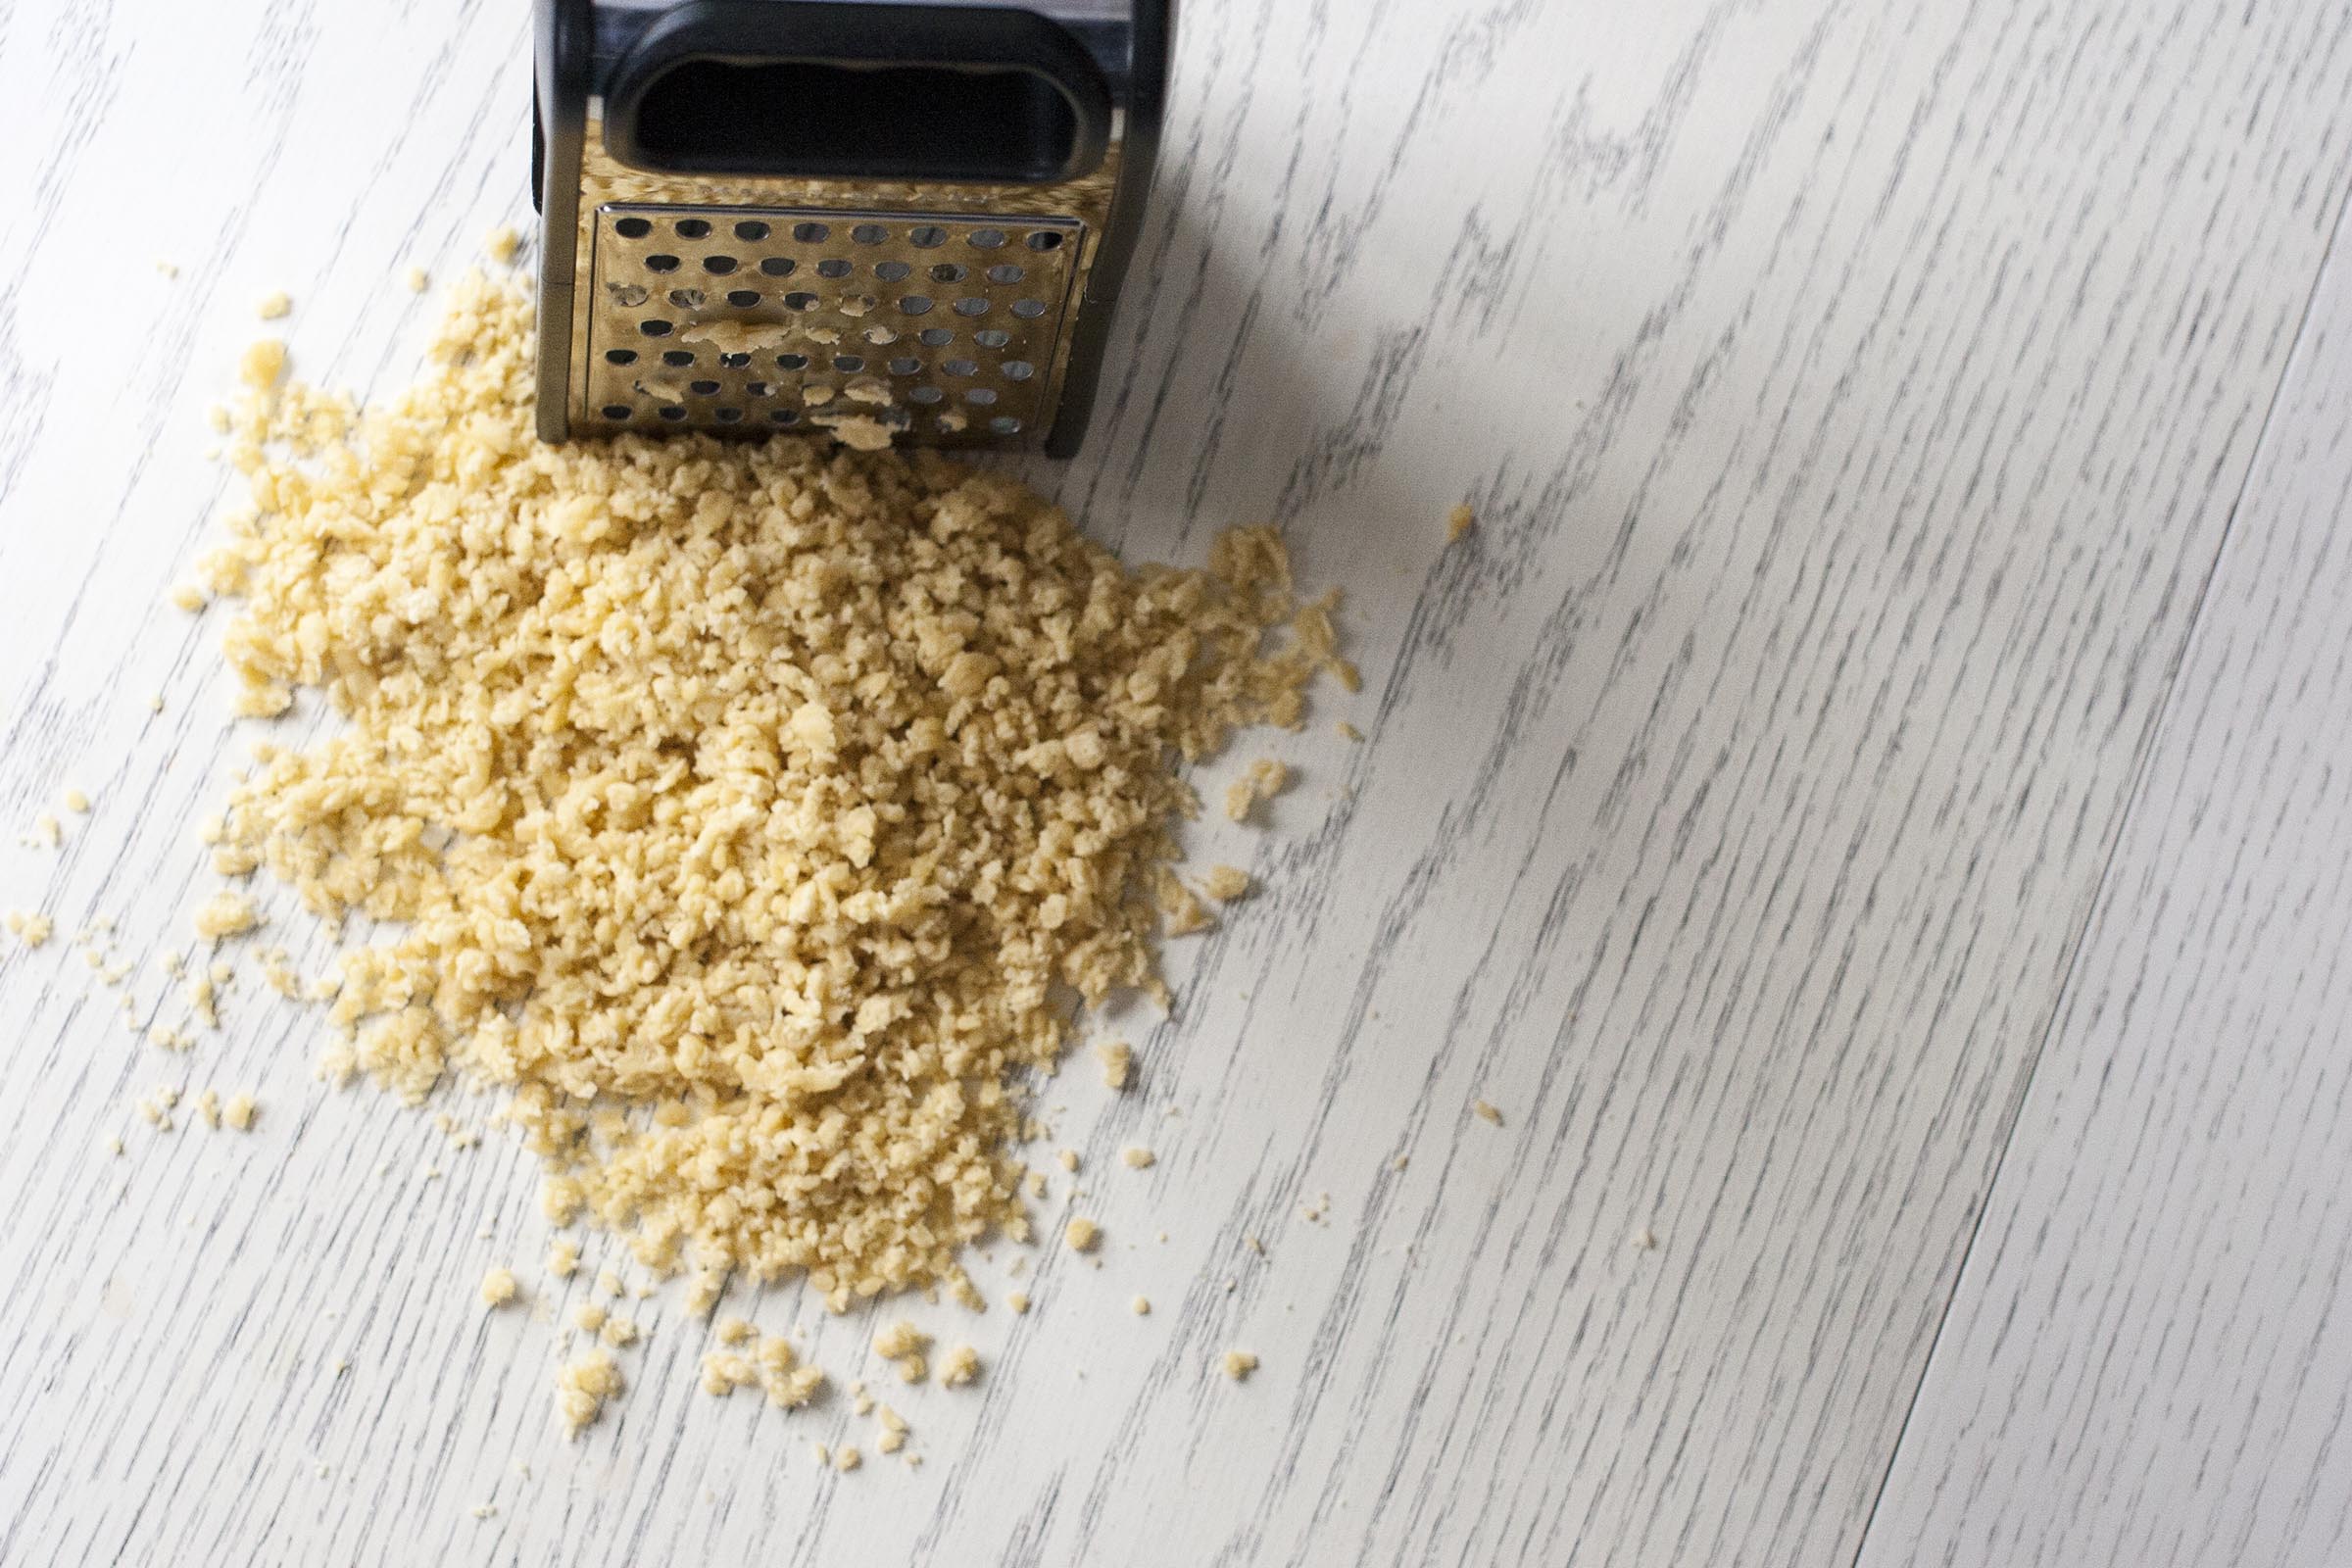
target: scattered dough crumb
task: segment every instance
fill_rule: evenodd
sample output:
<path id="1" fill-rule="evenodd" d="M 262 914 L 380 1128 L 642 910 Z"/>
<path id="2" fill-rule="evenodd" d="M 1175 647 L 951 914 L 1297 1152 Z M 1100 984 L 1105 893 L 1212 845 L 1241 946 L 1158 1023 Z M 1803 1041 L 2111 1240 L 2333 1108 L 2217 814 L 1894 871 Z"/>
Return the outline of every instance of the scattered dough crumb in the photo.
<path id="1" fill-rule="evenodd" d="M 618 1367 L 610 1353 L 600 1348 L 560 1370 L 557 1388 L 557 1407 L 570 1437 L 575 1439 L 600 1416 L 606 1400 L 620 1391 L 622 1384 Z"/>
<path id="2" fill-rule="evenodd" d="M 430 281 L 428 273 L 420 265 L 411 265 L 406 270 L 404 275 L 405 286 L 412 292 L 421 294 L 428 289 Z"/>
<path id="3" fill-rule="evenodd" d="M 910 1320 L 901 1320 L 888 1326 L 874 1336 L 872 1347 L 875 1352 L 886 1359 L 896 1360 L 921 1351 L 931 1344 L 931 1337 L 924 1334 Z"/>
<path id="4" fill-rule="evenodd" d="M 1498 1108 L 1487 1101 L 1481 1099 L 1474 1101 L 1472 1107 L 1475 1114 L 1492 1124 L 1500 1125 L 1502 1121 L 1502 1114 Z"/>
<path id="5" fill-rule="evenodd" d="M 205 609 L 209 601 L 207 596 L 202 589 L 192 584 L 182 583 L 172 588 L 169 593 L 170 602 L 176 608 L 186 612 L 195 613 Z"/>
<path id="6" fill-rule="evenodd" d="M 560 1279 L 567 1279 L 576 1272 L 580 1258 L 578 1244 L 569 1238 L 560 1236 L 551 1240 L 546 1266 L 551 1274 Z"/>
<path id="7" fill-rule="evenodd" d="M 53 923 L 50 917 L 39 913 L 12 911 L 6 921 L 8 929 L 28 948 L 37 949 L 45 945 L 53 935 Z"/>
<path id="8" fill-rule="evenodd" d="M 755 1338 L 757 1330 L 751 1322 L 741 1317 L 730 1317 L 720 1321 L 715 1330 L 714 1337 L 723 1345 L 734 1346 L 743 1344 Z"/>
<path id="9" fill-rule="evenodd" d="M 1122 1041 L 1110 1041 L 1096 1047 L 1096 1054 L 1102 1067 L 1102 1082 L 1114 1091 L 1128 1088 L 1132 1073 L 1133 1052 L 1131 1045 Z"/>
<path id="10" fill-rule="evenodd" d="M 856 1446 L 845 1446 L 836 1450 L 833 1461 L 836 1469 L 841 1472 L 856 1471 L 860 1465 L 863 1459 L 859 1450 Z"/>
<path id="11" fill-rule="evenodd" d="M 723 1291 L 726 1276 L 722 1270 L 705 1269 L 698 1272 L 689 1290 L 685 1305 L 689 1315 L 707 1318 L 713 1309 Z"/>
<path id="12" fill-rule="evenodd" d="M 243 354 L 239 367 L 239 377 L 249 388 L 265 393 L 274 387 L 285 367 L 287 356 L 284 341 L 274 338 L 263 338 L 252 343 Z"/>
<path id="13" fill-rule="evenodd" d="M 1475 514 L 1469 503 L 1457 503 L 1450 511 L 1446 518 L 1448 543 L 1460 540 L 1475 526 Z"/>
<path id="14" fill-rule="evenodd" d="M 1068 1221 L 1064 1231 L 1064 1240 L 1069 1249 L 1081 1252 L 1091 1251 L 1098 1244 L 1101 1236 L 1100 1227 L 1093 1220 L 1083 1217 L 1074 1217 Z"/>
<path id="15" fill-rule="evenodd" d="M 939 1371 L 939 1381 L 943 1387 L 959 1387 L 968 1385 L 976 1379 L 980 1370 L 980 1359 L 975 1348 L 967 1344 L 947 1351 L 942 1359 Z"/>
<path id="16" fill-rule="evenodd" d="M 263 319 L 275 319 L 284 318 L 290 313 L 292 302 L 290 296 L 284 290 L 277 290 L 266 295 L 256 305 L 256 315 Z"/>
<path id="17" fill-rule="evenodd" d="M 626 1287 L 616 1274 L 610 1270 L 604 1270 L 599 1273 L 595 1282 L 596 1289 L 606 1296 L 617 1298 L 626 1296 Z"/>
<path id="18" fill-rule="evenodd" d="M 1065 1148 L 1059 1152 L 1056 1157 L 1058 1165 L 1066 1172 L 1075 1173 L 1080 1169 L 1081 1159 L 1077 1151 Z"/>
<path id="19" fill-rule="evenodd" d="M 1258 802 L 1271 799 L 1285 790 L 1291 781 L 1291 772 L 1286 764 L 1278 760 L 1261 759 L 1251 763 L 1243 775 L 1228 787 L 1224 802 L 1226 814 L 1231 821 L 1242 822 L 1250 819 Z"/>
<path id="20" fill-rule="evenodd" d="M 91 801 L 85 792 L 78 788 L 69 788 L 64 794 L 64 802 L 68 808 L 76 813 L 88 813 L 91 808 Z"/>
<path id="21" fill-rule="evenodd" d="M 518 1294 L 518 1282 L 511 1270 L 503 1266 L 489 1268 L 480 1285 L 479 1294 L 483 1304 L 494 1309 L 514 1301 Z"/>
<path id="22" fill-rule="evenodd" d="M 1251 878 L 1246 870 L 1227 865 L 1213 865 L 1201 878 L 1202 891 L 1218 903 L 1231 903 L 1245 896 L 1251 888 Z"/>
<path id="23" fill-rule="evenodd" d="M 603 1344 L 615 1348 L 625 1348 L 635 1343 L 639 1336 L 639 1328 L 634 1320 L 615 1314 L 607 1317 L 599 1333 L 599 1338 Z"/>
<path id="24" fill-rule="evenodd" d="M 1151 1303 L 1146 1297 L 1139 1295 L 1131 1300 L 1131 1310 L 1137 1315 L 1148 1315 L 1151 1310 Z"/>
<path id="25" fill-rule="evenodd" d="M 1236 1381 L 1246 1380 L 1258 1366 L 1258 1358 L 1254 1353 L 1230 1349 L 1223 1353 L 1222 1369 L 1228 1377 Z"/>
<path id="26" fill-rule="evenodd" d="M 583 1333 L 596 1334 L 601 1332 L 609 1315 L 607 1309 L 600 1304 L 590 1301 L 577 1304 L 572 1313 L 573 1326 Z"/>
<path id="27" fill-rule="evenodd" d="M 1155 1155 L 1152 1150 L 1139 1146 L 1130 1146 L 1122 1151 L 1121 1159 L 1128 1168 L 1141 1170 L 1152 1166 L 1155 1161 Z"/>
<path id="28" fill-rule="evenodd" d="M 222 940 L 254 929 L 260 921 L 249 899 L 234 890 L 226 890 L 218 894 L 197 909 L 193 924 L 199 936 L 209 940 Z"/>
<path id="29" fill-rule="evenodd" d="M 1352 742 L 1361 742 L 1364 738 L 1362 733 L 1352 722 L 1343 719 L 1335 722 L 1335 730 L 1342 737 Z"/>
<path id="30" fill-rule="evenodd" d="M 513 225 L 504 225 L 493 230 L 485 239 L 484 246 L 486 252 L 493 261 L 503 266 L 511 264 L 518 252 L 521 237 Z"/>
<path id="31" fill-rule="evenodd" d="M 1007 1306 L 1017 1315 L 1025 1315 L 1030 1309 L 1031 1299 L 1026 1293 L 1018 1291 L 1007 1292 L 1005 1298 Z"/>
<path id="32" fill-rule="evenodd" d="M 217 1130 L 221 1126 L 221 1109 L 217 1092 L 209 1088 L 199 1094 L 196 1103 L 197 1112 L 210 1128 Z"/>
<path id="33" fill-rule="evenodd" d="M 1653 1250 L 1657 1245 L 1657 1238 L 1647 1226 L 1638 1229 L 1631 1239 L 1631 1245 L 1636 1249 L 1642 1250 Z"/>

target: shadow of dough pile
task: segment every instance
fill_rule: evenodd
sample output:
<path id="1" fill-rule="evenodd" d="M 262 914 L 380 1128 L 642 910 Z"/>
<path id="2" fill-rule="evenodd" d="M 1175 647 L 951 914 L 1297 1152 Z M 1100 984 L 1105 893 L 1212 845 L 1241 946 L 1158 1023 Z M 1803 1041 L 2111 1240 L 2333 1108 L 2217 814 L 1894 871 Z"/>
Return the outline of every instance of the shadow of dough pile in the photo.
<path id="1" fill-rule="evenodd" d="M 1173 882 L 1171 825 L 1198 806 L 1176 769 L 1250 722 L 1297 726 L 1314 673 L 1338 671 L 1328 603 L 1297 604 L 1281 543 L 1269 529 L 1226 534 L 1207 572 L 1123 565 L 1024 486 L 931 456 L 689 437 L 541 445 L 532 438 L 532 307 L 519 284 L 474 278 L 460 287 L 423 380 L 385 406 L 358 413 L 251 360 L 235 456 L 253 488 L 207 574 L 245 603 L 225 646 L 251 714 L 284 711 L 296 687 L 321 687 L 345 721 L 311 746 L 267 749 L 226 811 L 223 869 L 265 865 L 320 915 L 396 921 L 386 940 L 343 954 L 330 1064 L 418 1099 L 453 1069 L 502 1091 L 550 1171 L 551 1218 L 583 1207 L 652 1264 L 806 1271 L 834 1299 L 956 1280 L 958 1247 L 992 1229 L 1023 1237 L 1015 1072 L 1053 1066 L 1070 1017 L 1061 986 L 1094 1003 L 1122 986 L 1157 991 L 1152 936 Z"/>

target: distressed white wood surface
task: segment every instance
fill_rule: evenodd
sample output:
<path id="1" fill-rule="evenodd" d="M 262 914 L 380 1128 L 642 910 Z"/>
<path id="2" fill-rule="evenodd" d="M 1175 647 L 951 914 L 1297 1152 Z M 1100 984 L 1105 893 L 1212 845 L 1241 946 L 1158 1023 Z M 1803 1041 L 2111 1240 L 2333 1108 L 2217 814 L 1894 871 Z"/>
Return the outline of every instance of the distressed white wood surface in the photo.
<path id="1" fill-rule="evenodd" d="M 1210 824 L 1200 848 L 1262 872 L 1267 893 L 1176 957 L 1180 1012 L 1141 1034 L 1141 1090 L 1113 1103 L 1082 1066 L 1045 1096 L 1110 1239 L 1099 1268 L 1039 1256 L 1029 1317 L 912 1303 L 913 1316 L 989 1356 L 982 1388 L 903 1396 L 927 1465 L 822 1473 L 809 1445 L 871 1433 L 839 1402 L 792 1417 L 693 1390 L 700 1331 L 657 1298 L 622 1398 L 580 1446 L 560 1440 L 548 1404 L 560 1314 L 588 1285 L 545 1280 L 531 1173 L 503 1141 L 455 1152 L 425 1117 L 310 1081 L 317 1022 L 246 990 L 187 1056 L 136 1044 L 72 951 L 0 949 L 0 1274 L 20 1287 L 0 1361 L 0 1562 L 1835 1562 L 1854 1552 L 2346 188 L 2352 63 L 2340 8 L 1735 3 L 1188 3 L 1170 157 L 1090 451 L 1051 484 L 1131 558 L 1196 558 L 1225 520 L 1282 516 L 1309 580 L 1344 584 L 1368 690 L 1269 747 L 1304 770 L 1264 834 Z M 157 608 L 201 546 L 219 493 L 200 420 L 269 287 L 292 288 L 300 368 L 365 389 L 406 379 L 426 311 L 392 281 L 411 259 L 448 272 L 522 196 L 525 21 L 514 5 L 51 0 L 0 20 L 0 123 L 17 132 L 0 204 L 0 809 L 22 826 L 76 783 L 99 799 L 57 853 L 0 840 L 0 904 L 120 921 L 128 956 L 180 945 L 207 879 L 188 832 L 252 736 L 227 726 L 206 620 Z M 157 1081 L 262 1093 L 253 1136 L 145 1130 L 130 1105 Z M 832 1322 L 787 1285 L 728 1304 L 794 1324 L 842 1380 L 871 1374 L 866 1315 Z M 472 1287 L 496 1261 L 522 1272 L 534 1310 L 485 1317 Z M 1484 520 L 1447 550 L 1443 513 L 1467 494 Z M 1245 1387 L 1213 1369 L 1229 1345 L 1264 1357 Z M 1108 1156 L 1141 1140 L 1162 1156 L 1140 1176 Z M 1013 1249 L 977 1270 L 1001 1297 Z"/>
<path id="2" fill-rule="evenodd" d="M 2352 1270 L 2352 265 L 2342 230 L 2218 567 L 2054 1030 L 2032 1085 L 1862 1558 L 1868 1564 L 2339 1564 L 2352 1559 L 2352 1314 L 2344 1300 Z"/>

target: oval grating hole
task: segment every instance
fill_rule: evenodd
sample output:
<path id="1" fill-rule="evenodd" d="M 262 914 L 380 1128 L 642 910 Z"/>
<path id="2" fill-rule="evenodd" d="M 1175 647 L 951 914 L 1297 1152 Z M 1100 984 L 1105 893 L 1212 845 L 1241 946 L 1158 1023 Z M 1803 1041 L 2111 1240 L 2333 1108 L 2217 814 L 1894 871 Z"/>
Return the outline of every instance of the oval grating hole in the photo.
<path id="1" fill-rule="evenodd" d="M 665 273 L 677 270 L 681 264 L 680 258 L 673 255 L 656 254 L 645 258 L 644 264 L 649 270 L 659 273 Z"/>
<path id="2" fill-rule="evenodd" d="M 644 237 L 651 233 L 652 224 L 643 218 L 630 217 L 618 220 L 615 224 L 615 231 L 623 237 L 634 239 Z"/>
<path id="3" fill-rule="evenodd" d="M 690 239 L 701 239 L 709 236 L 711 231 L 711 224 L 707 220 L 700 219 L 686 219 L 678 220 L 675 224 L 675 231 L 682 237 Z"/>
<path id="4" fill-rule="evenodd" d="M 760 270 L 764 275 L 775 277 L 786 276 L 793 271 L 796 264 L 792 258 L 782 257 L 769 257 L 761 260 Z"/>

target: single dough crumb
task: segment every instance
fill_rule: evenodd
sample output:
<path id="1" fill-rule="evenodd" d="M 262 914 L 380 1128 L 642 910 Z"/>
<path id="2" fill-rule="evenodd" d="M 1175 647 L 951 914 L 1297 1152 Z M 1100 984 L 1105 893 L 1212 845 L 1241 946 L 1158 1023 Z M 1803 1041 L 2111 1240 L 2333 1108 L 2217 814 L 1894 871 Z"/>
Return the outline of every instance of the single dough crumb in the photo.
<path id="1" fill-rule="evenodd" d="M 757 1333 L 755 1325 L 741 1317 L 737 1316 L 720 1320 L 714 1332 L 714 1337 L 723 1345 L 734 1346 L 743 1344 L 755 1338 Z"/>
<path id="2" fill-rule="evenodd" d="M 196 1106 L 198 1113 L 210 1128 L 217 1130 L 221 1126 L 221 1114 L 220 1105 L 217 1092 L 207 1087 L 198 1097 Z"/>
<path id="3" fill-rule="evenodd" d="M 618 1366 L 609 1352 L 599 1348 L 560 1370 L 557 1388 L 557 1407 L 570 1438 L 577 1439 L 600 1415 L 607 1400 L 621 1390 L 622 1382 Z"/>
<path id="4" fill-rule="evenodd" d="M 1291 783 L 1291 769 L 1279 760 L 1261 759 L 1251 763 L 1241 777 L 1228 786 L 1224 801 L 1225 810 L 1230 821 L 1244 822 L 1250 819 L 1257 802 L 1270 800 L 1284 791 Z"/>
<path id="5" fill-rule="evenodd" d="M 1081 1159 L 1077 1151 L 1065 1148 L 1057 1153 L 1057 1162 L 1065 1172 L 1075 1173 L 1080 1169 Z"/>
<path id="6" fill-rule="evenodd" d="M 1139 1146 L 1130 1146 L 1122 1151 L 1121 1159 L 1128 1168 L 1141 1170 L 1152 1166 L 1155 1161 L 1155 1155 L 1152 1150 Z"/>
<path id="7" fill-rule="evenodd" d="M 520 235 L 513 225 L 504 225 L 490 232 L 484 243 L 485 251 L 494 262 L 502 266 L 511 265 L 518 252 L 520 244 Z"/>
<path id="8" fill-rule="evenodd" d="M 634 1320 L 615 1314 L 608 1315 L 598 1335 L 603 1344 L 615 1348 L 625 1348 L 635 1343 L 639 1336 L 639 1328 Z"/>
<path id="9" fill-rule="evenodd" d="M 1130 1084 L 1133 1060 L 1133 1049 L 1127 1042 L 1112 1041 L 1097 1046 L 1096 1054 L 1102 1065 L 1103 1084 L 1114 1090 L 1125 1090 Z"/>
<path id="10" fill-rule="evenodd" d="M 291 311 L 292 301 L 288 293 L 281 289 L 266 295 L 256 304 L 256 315 L 263 319 L 277 319 L 286 317 Z"/>
<path id="11" fill-rule="evenodd" d="M 421 294 L 428 289 L 430 280 L 426 270 L 420 266 L 412 264 L 406 270 L 404 275 L 405 286 L 412 292 Z"/>
<path id="12" fill-rule="evenodd" d="M 894 1361 L 922 1350 L 930 1345 L 931 1337 L 922 1333 L 911 1320 L 901 1320 L 890 1325 L 875 1335 L 871 1346 L 878 1355 Z"/>
<path id="13" fill-rule="evenodd" d="M 550 1273 L 560 1279 L 568 1279 L 576 1272 L 580 1259 L 579 1246 L 569 1238 L 558 1236 L 551 1241 L 546 1265 Z"/>
<path id="14" fill-rule="evenodd" d="M 50 917 L 36 912 L 13 911 L 7 916 L 7 928 L 28 948 L 37 949 L 45 945 L 53 935 L 53 923 Z"/>
<path id="15" fill-rule="evenodd" d="M 170 602 L 177 609 L 190 613 L 196 613 L 204 610 L 209 602 L 208 597 L 199 586 L 183 583 L 173 586 L 169 592 Z"/>
<path id="16" fill-rule="evenodd" d="M 1137 1315 L 1148 1315 L 1151 1310 L 1151 1303 L 1146 1297 L 1139 1295 L 1131 1300 L 1131 1311 Z"/>
<path id="17" fill-rule="evenodd" d="M 1351 742 L 1361 742 L 1364 738 L 1362 733 L 1352 722 L 1343 719 L 1335 722 L 1335 730 L 1342 737 Z"/>
<path id="18" fill-rule="evenodd" d="M 968 1385 L 976 1379 L 980 1370 L 980 1358 L 975 1348 L 967 1344 L 954 1348 L 943 1356 L 939 1371 L 939 1381 L 943 1387 L 960 1387 Z"/>
<path id="19" fill-rule="evenodd" d="M 1455 504 L 1447 515 L 1447 537 L 1449 543 L 1459 540 L 1472 530 L 1476 521 L 1474 511 L 1467 502 Z"/>
<path id="20" fill-rule="evenodd" d="M 1213 865 L 1201 878 L 1201 889 L 1212 899 L 1220 903 L 1231 903 L 1243 897 L 1251 889 L 1251 878 L 1246 870 L 1227 865 Z"/>
<path id="21" fill-rule="evenodd" d="M 64 794 L 64 802 L 68 808 L 76 813 L 86 813 L 90 811 L 92 803 L 87 794 L 78 788 L 69 788 Z"/>
<path id="22" fill-rule="evenodd" d="M 608 1269 L 600 1271 L 595 1282 L 596 1289 L 606 1296 L 616 1298 L 624 1297 L 627 1293 L 625 1285 L 615 1273 Z"/>
<path id="23" fill-rule="evenodd" d="M 1657 1239 L 1651 1230 L 1646 1226 L 1637 1230 L 1631 1240 L 1631 1244 L 1636 1250 L 1654 1250 L 1657 1245 Z"/>
<path id="24" fill-rule="evenodd" d="M 282 339 L 263 338 L 252 343 L 243 354 L 239 366 L 239 379 L 252 390 L 265 393 L 273 388 L 284 369 L 287 358 L 286 348 Z"/>
<path id="25" fill-rule="evenodd" d="M 1008 1307 L 1017 1315 L 1024 1315 L 1030 1310 L 1031 1298 L 1025 1292 L 1013 1291 L 1006 1294 L 1005 1300 Z"/>
<path id="26" fill-rule="evenodd" d="M 230 1129 L 238 1131 L 249 1131 L 254 1125 L 258 1112 L 257 1102 L 249 1094 L 239 1093 L 231 1097 L 222 1109 L 222 1120 Z"/>
<path id="27" fill-rule="evenodd" d="M 1487 1101 L 1481 1099 L 1474 1101 L 1472 1107 L 1475 1114 L 1492 1124 L 1500 1125 L 1502 1121 L 1502 1114 L 1498 1108 Z"/>
<path id="28" fill-rule="evenodd" d="M 249 899 L 234 890 L 223 890 L 199 907 L 194 917 L 194 927 L 199 936 L 209 940 L 218 941 L 253 930 L 260 922 Z"/>
<path id="29" fill-rule="evenodd" d="M 572 1314 L 573 1326 L 581 1332 L 594 1335 L 601 1332 L 609 1315 L 607 1309 L 597 1302 L 589 1301 L 576 1305 Z"/>
<path id="30" fill-rule="evenodd" d="M 1222 1367 L 1225 1374 L 1236 1382 L 1246 1380 L 1258 1366 L 1258 1358 L 1254 1353 L 1229 1349 L 1223 1354 Z"/>
<path id="31" fill-rule="evenodd" d="M 505 1267 L 492 1267 L 484 1276 L 479 1289 L 480 1298 L 485 1306 L 498 1308 L 514 1300 L 518 1294 L 518 1283 L 513 1272 Z"/>
<path id="32" fill-rule="evenodd" d="M 1071 1250 L 1086 1252 L 1094 1250 L 1099 1243 L 1101 1235 L 1100 1227 L 1093 1220 L 1083 1217 L 1074 1217 L 1068 1221 L 1064 1231 L 1064 1242 Z"/>
<path id="33" fill-rule="evenodd" d="M 836 1469 L 841 1472 L 848 1472 L 857 1470 L 862 1462 L 862 1455 L 856 1446 L 845 1446 L 836 1450 L 833 1463 Z"/>
<path id="34" fill-rule="evenodd" d="M 698 1317 L 708 1317 L 714 1308 L 723 1291 L 726 1276 L 722 1270 L 705 1269 L 698 1272 L 689 1290 L 685 1304 L 688 1314 Z"/>

